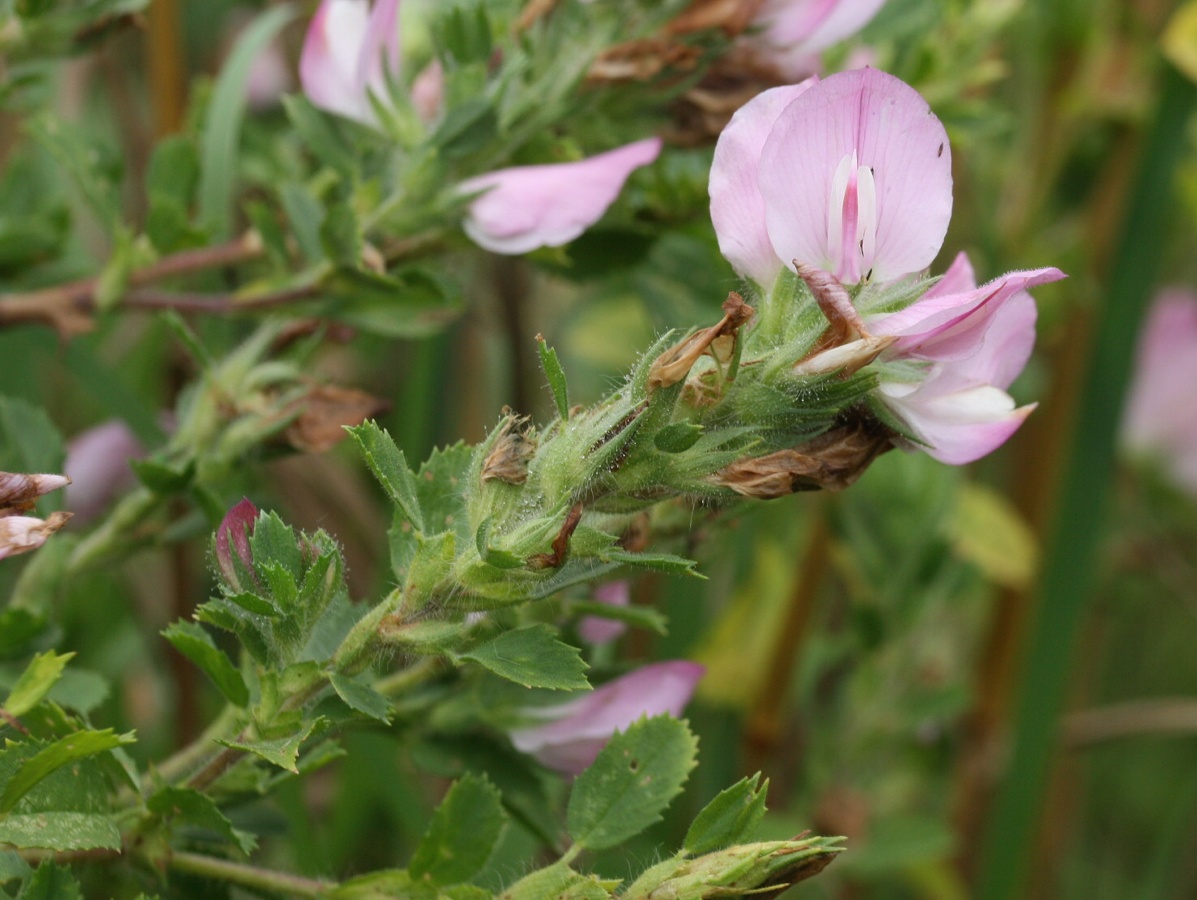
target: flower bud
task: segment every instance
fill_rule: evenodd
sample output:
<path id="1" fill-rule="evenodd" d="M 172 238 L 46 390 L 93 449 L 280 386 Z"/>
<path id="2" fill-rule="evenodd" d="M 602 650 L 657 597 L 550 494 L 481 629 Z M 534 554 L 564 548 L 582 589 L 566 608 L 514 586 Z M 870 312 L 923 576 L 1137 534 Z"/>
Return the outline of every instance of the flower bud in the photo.
<path id="1" fill-rule="evenodd" d="M 22 511 L 32 508 L 37 498 L 45 494 L 70 484 L 71 479 L 65 475 L 49 474 L 31 474 L 0 472 L 0 515 L 4 515 L 7 510 Z"/>
<path id="2" fill-rule="evenodd" d="M 259 510 L 246 497 L 231 507 L 218 527 L 215 542 L 215 555 L 222 575 L 228 586 L 235 591 L 241 591 L 243 587 L 239 571 L 246 572 L 253 576 L 253 562 L 249 539 L 254 530 Z"/>

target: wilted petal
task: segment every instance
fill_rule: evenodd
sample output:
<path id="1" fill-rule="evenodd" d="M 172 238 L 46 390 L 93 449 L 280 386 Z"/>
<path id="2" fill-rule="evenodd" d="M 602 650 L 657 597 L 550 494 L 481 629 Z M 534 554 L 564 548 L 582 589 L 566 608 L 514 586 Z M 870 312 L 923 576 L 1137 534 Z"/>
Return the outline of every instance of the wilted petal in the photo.
<path id="1" fill-rule="evenodd" d="M 784 261 L 796 260 L 825 268 L 847 283 L 859 280 L 889 281 L 924 268 L 935 258 L 946 231 L 952 207 L 950 153 L 946 132 L 920 95 L 899 79 L 871 68 L 832 75 L 802 94 L 782 111 L 762 151 L 758 180 L 765 207 L 768 232 L 776 254 Z"/>
<path id="2" fill-rule="evenodd" d="M 68 475 L 50 474 L 32 474 L 0 472 L 0 516 L 4 515 L 6 510 L 24 510 L 32 508 L 38 497 L 50 492 L 69 485 L 71 479 Z"/>
<path id="3" fill-rule="evenodd" d="M 786 106 L 817 82 L 817 78 L 811 78 L 799 84 L 774 88 L 760 93 L 738 110 L 718 138 L 710 171 L 709 192 L 711 203 L 711 216 L 721 252 L 739 274 L 749 277 L 768 290 L 783 266 L 774 250 L 766 228 L 764 199 L 761 195 L 757 175 L 762 149 L 779 115 Z"/>
<path id="4" fill-rule="evenodd" d="M 587 644 L 596 645 L 608 643 L 620 637 L 626 630 L 626 624 L 618 620 L 604 618 L 599 616 L 589 615 L 582 618 L 578 625 L 578 634 Z M 593 591 L 592 598 L 597 602 L 617 607 L 627 607 L 630 602 L 630 583 L 625 579 L 604 583 Z"/>
<path id="5" fill-rule="evenodd" d="M 71 518 L 71 513 L 54 512 L 44 520 L 35 517 L 21 516 L 0 516 L 0 559 L 29 552 L 39 547 Z"/>
<path id="6" fill-rule="evenodd" d="M 499 254 L 518 255 L 544 246 L 560 246 L 578 237 L 601 217 L 616 198 L 632 171 L 655 160 L 661 149 L 660 138 L 648 138 L 578 162 L 508 168 L 485 174 L 464 182 L 459 188 L 460 192 L 470 194 L 486 191 L 470 203 L 463 227 L 470 238 L 483 248 Z"/>
<path id="7" fill-rule="evenodd" d="M 137 481 L 128 462 L 145 454 L 143 448 L 125 421 L 112 419 L 79 433 L 67 444 L 64 471 L 73 480 L 65 493 L 65 505 L 74 512 L 77 524 L 85 524 L 99 515 L 116 496 L 134 485 Z"/>
<path id="8" fill-rule="evenodd" d="M 623 730 L 643 716 L 667 714 L 681 715 L 706 667 L 685 661 L 670 661 L 647 666 L 605 684 L 579 700 L 551 707 L 543 707 L 527 711 L 529 715 L 546 720 L 544 724 L 513 730 L 510 736 L 516 748 L 537 758 L 542 764 L 565 774 L 576 775 L 590 765 L 616 730 Z"/>
<path id="9" fill-rule="evenodd" d="M 218 565 L 227 584 L 236 591 L 242 589 L 241 580 L 238 573 L 238 566 L 234 559 L 234 555 L 244 570 L 253 573 L 253 559 L 248 537 L 253 533 L 258 515 L 258 510 L 254 504 L 245 497 L 227 512 L 217 529 L 215 542 L 216 548 L 215 552 Z"/>
<path id="10" fill-rule="evenodd" d="M 935 459 L 948 464 L 960 465 L 975 461 L 1001 446 L 1018 428 L 1034 408 L 1034 404 L 1015 409 L 1014 400 L 1002 389 L 986 384 L 974 385 L 947 392 L 933 378 L 913 391 L 906 385 L 882 384 L 879 389 L 887 405 L 906 423 L 925 446 L 919 447 Z"/>
<path id="11" fill-rule="evenodd" d="M 397 75 L 399 67 L 398 0 L 379 0 L 372 8 L 362 0 L 323 0 L 312 19 L 306 34 L 299 65 L 300 79 L 304 92 L 312 103 L 326 110 L 369 125 L 378 123 L 369 98 L 370 90 L 382 99 L 386 97 L 385 82 L 387 69 Z"/>

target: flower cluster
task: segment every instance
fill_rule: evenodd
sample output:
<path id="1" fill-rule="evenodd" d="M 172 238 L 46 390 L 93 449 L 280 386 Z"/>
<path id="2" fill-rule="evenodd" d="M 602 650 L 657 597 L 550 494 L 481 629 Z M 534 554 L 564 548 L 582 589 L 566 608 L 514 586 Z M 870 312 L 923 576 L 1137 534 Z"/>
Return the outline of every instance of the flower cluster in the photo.
<path id="1" fill-rule="evenodd" d="M 900 441 L 925 448 L 933 457 L 954 465 L 969 462 L 992 451 L 1014 432 L 1033 407 L 1016 408 L 1006 390 L 1028 360 L 1034 340 L 1035 308 L 1025 289 L 1064 277 L 1055 267 L 1011 273 L 977 288 L 969 263 L 962 255 L 937 285 L 904 310 L 875 316 L 857 312 L 848 290 L 901 281 L 924 271 L 939 252 L 950 218 L 952 203 L 951 155 L 946 131 L 919 94 L 896 77 L 868 68 L 765 91 L 740 109 L 718 141 L 710 178 L 711 212 L 721 251 L 739 274 L 755 282 L 766 297 L 787 266 L 807 280 L 842 340 L 821 350 L 825 357 L 801 361 L 804 374 L 833 371 L 855 358 L 861 366 L 876 361 L 882 378 L 876 397 L 908 432 Z"/>

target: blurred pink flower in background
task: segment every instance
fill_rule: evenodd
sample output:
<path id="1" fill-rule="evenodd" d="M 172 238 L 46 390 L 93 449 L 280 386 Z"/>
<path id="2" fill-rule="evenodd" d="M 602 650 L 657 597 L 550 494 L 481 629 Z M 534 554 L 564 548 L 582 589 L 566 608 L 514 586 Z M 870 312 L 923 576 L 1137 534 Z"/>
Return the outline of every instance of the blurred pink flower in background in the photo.
<path id="1" fill-rule="evenodd" d="M 313 104 L 330 112 L 373 126 L 379 123 L 369 96 L 385 105 L 388 101 L 387 76 L 398 77 L 400 66 L 399 0 L 377 0 L 372 4 L 359 0 L 323 0 L 312 19 L 306 34 L 299 65 L 300 79 L 304 92 Z"/>
<path id="2" fill-rule="evenodd" d="M 536 707 L 524 711 L 529 718 L 541 719 L 544 723 L 514 730 L 509 734 L 514 746 L 522 752 L 530 754 L 547 767 L 568 775 L 577 775 L 590 765 L 616 730 L 623 730 L 643 716 L 650 717 L 667 713 L 679 717 L 689 700 L 706 667 L 687 661 L 667 661 L 646 666 L 603 685 L 577 700 L 553 706 Z"/>
<path id="3" fill-rule="evenodd" d="M 951 151 L 943 127 L 918 92 L 890 74 L 864 68 L 761 93 L 738 111 L 718 141 L 711 172 L 710 187 L 712 218 L 722 249 L 740 273 L 771 287 L 768 276 L 797 261 L 825 269 L 846 285 L 863 281 L 890 281 L 927 268 L 940 249 L 952 211 Z M 767 248 L 771 249 L 777 264 L 769 265 Z"/>
<path id="4" fill-rule="evenodd" d="M 1197 295 L 1188 290 L 1172 289 L 1160 293 L 1149 311 L 1139 337 L 1134 373 L 1128 392 L 1122 427 L 1123 442 L 1133 452 L 1158 459 L 1169 478 L 1188 492 L 1197 495 Z"/>
<path id="5" fill-rule="evenodd" d="M 762 29 L 748 39 L 758 51 L 765 53 L 780 70 L 791 77 L 797 77 L 817 71 L 819 52 L 853 35 L 867 24 L 884 4 L 886 0 L 765 0 L 753 22 Z"/>
<path id="6" fill-rule="evenodd" d="M 78 433 L 67 443 L 64 472 L 73 482 L 66 488 L 64 504 L 74 512 L 77 524 L 85 524 L 99 516 L 116 497 L 131 488 L 137 480 L 129 464 L 130 459 L 141 458 L 146 451 L 125 422 L 117 419 L 112 419 Z"/>
<path id="7" fill-rule="evenodd" d="M 542 247 L 556 247 L 572 241 L 600 219 L 619 194 L 632 171 L 656 160 L 661 148 L 660 138 L 648 138 L 575 162 L 514 167 L 487 173 L 465 181 L 458 187 L 461 193 L 470 194 L 485 191 L 470 203 L 463 226 L 468 236 L 483 248 L 499 254 L 517 255 Z"/>
<path id="8" fill-rule="evenodd" d="M 592 615 L 582 617 L 578 625 L 578 633 L 582 640 L 591 645 L 605 644 L 617 639 L 625 632 L 627 627 L 624 622 Z M 630 584 L 625 578 L 600 585 L 594 589 L 592 597 L 595 601 L 617 607 L 627 607 L 630 602 Z"/>
<path id="9" fill-rule="evenodd" d="M 435 59 L 430 62 L 417 74 L 412 83 L 410 93 L 412 103 L 417 115 L 423 123 L 430 123 L 440 116 L 444 105 L 444 70 L 440 61 Z"/>
<path id="10" fill-rule="evenodd" d="M 1035 342 L 1037 309 L 1026 289 L 1066 277 L 1058 268 L 1047 268 L 1009 273 L 978 288 L 968 258 L 961 252 L 941 280 L 918 301 L 901 311 L 869 322 L 873 336 L 898 338 L 881 356 L 882 361 L 905 359 L 932 363 L 921 382 L 882 381 L 879 390 L 882 401 L 928 446 L 921 448 L 935 459 L 950 464 L 965 464 L 990 453 L 1007 440 L 1035 407 L 1035 403 L 1017 409 L 1006 390 L 1021 372 L 1030 357 Z"/>

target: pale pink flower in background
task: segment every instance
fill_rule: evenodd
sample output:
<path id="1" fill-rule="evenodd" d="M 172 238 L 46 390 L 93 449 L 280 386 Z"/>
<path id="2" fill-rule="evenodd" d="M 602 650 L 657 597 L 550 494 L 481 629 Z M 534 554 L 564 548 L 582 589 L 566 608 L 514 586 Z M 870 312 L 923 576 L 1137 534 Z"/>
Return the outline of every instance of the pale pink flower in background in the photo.
<path id="1" fill-rule="evenodd" d="M 1139 337 L 1134 373 L 1128 391 L 1122 426 L 1123 443 L 1133 452 L 1158 459 L 1167 474 L 1178 486 L 1197 496 L 1197 295 L 1188 290 L 1173 289 L 1160 293 L 1149 311 Z"/>
<path id="2" fill-rule="evenodd" d="M 227 584 L 235 590 L 243 589 L 233 555 L 252 576 L 254 571 L 252 553 L 249 540 L 254 531 L 259 511 L 248 498 L 244 498 L 228 510 L 217 529 L 215 541 L 215 554 L 217 563 Z"/>
<path id="3" fill-rule="evenodd" d="M 1011 436 L 1035 407 L 1034 403 L 1017 408 L 1006 390 L 1026 365 L 1034 346 L 1037 309 L 1026 289 L 1066 277 L 1056 268 L 1011 272 L 978 288 L 968 258 L 961 252 L 940 281 L 919 300 L 904 310 L 868 321 L 873 336 L 898 338 L 881 354 L 881 361 L 906 359 L 931 363 L 922 380 L 911 383 L 882 380 L 878 390 L 883 403 L 926 445 L 919 448 L 943 463 L 960 464 L 971 462 L 993 451 Z"/>
<path id="4" fill-rule="evenodd" d="M 323 0 L 312 19 L 306 34 L 299 65 L 300 80 L 305 94 L 313 104 L 330 112 L 373 126 L 379 123 L 369 96 L 384 104 L 388 102 L 387 77 L 399 75 L 400 65 L 399 0 L 378 0 L 370 4 L 362 0 Z"/>
<path id="5" fill-rule="evenodd" d="M 247 101 L 250 108 L 256 111 L 264 111 L 278 106 L 283 95 L 293 89 L 293 78 L 289 63 L 278 40 L 270 42 L 254 59 L 248 74 L 246 85 Z"/>
<path id="6" fill-rule="evenodd" d="M 578 625 L 579 636 L 588 644 L 597 645 L 608 643 L 620 637 L 626 630 L 626 623 L 593 615 L 582 617 Z M 630 602 L 630 584 L 625 578 L 603 584 L 595 588 L 592 595 L 593 600 L 616 607 L 627 607 Z"/>
<path id="7" fill-rule="evenodd" d="M 720 138 L 711 174 L 712 217 L 722 247 L 741 243 L 746 249 L 728 258 L 741 274 L 756 279 L 768 276 L 761 235 L 766 236 L 779 263 L 792 267 L 795 261 L 825 269 L 846 285 L 865 280 L 887 282 L 928 267 L 940 249 L 950 219 L 952 200 L 950 150 L 945 129 L 916 91 L 891 75 L 870 68 L 837 74 L 787 89 L 797 94 L 778 111 L 786 95 L 768 91 L 751 100 L 736 115 L 737 127 Z M 756 191 L 737 189 L 754 178 Z"/>
<path id="8" fill-rule="evenodd" d="M 765 0 L 753 21 L 761 30 L 749 37 L 750 42 L 791 78 L 817 71 L 819 52 L 853 35 L 867 24 L 884 4 L 886 0 Z"/>
<path id="9" fill-rule="evenodd" d="M 430 62 L 417 74 L 412 83 L 410 93 L 412 104 L 420 120 L 427 124 L 438 118 L 443 110 L 444 104 L 444 70 L 440 61 L 435 59 Z"/>
<path id="10" fill-rule="evenodd" d="M 74 512 L 77 524 L 85 524 L 100 515 L 113 499 L 133 486 L 137 481 L 128 461 L 144 456 L 144 449 L 126 423 L 117 419 L 112 419 L 78 433 L 67 443 L 64 472 L 72 481 L 65 491 L 64 504 Z"/>
<path id="11" fill-rule="evenodd" d="M 470 202 L 463 225 L 465 232 L 479 246 L 498 254 L 517 255 L 542 247 L 557 247 L 572 241 L 600 219 L 619 194 L 632 171 L 656 160 L 661 148 L 660 138 L 649 138 L 585 159 L 568 163 L 522 166 L 493 171 L 465 181 L 457 189 L 464 194 L 482 193 Z"/>
<path id="12" fill-rule="evenodd" d="M 649 665 L 607 683 L 581 698 L 567 703 L 524 710 L 528 717 L 543 720 L 540 724 L 514 730 L 509 734 L 514 746 L 521 751 L 532 755 L 545 766 L 568 775 L 577 775 L 592 763 L 602 748 L 617 730 L 624 730 L 638 719 L 667 713 L 678 717 L 689 701 L 706 667 L 687 661 L 669 661 Z"/>

